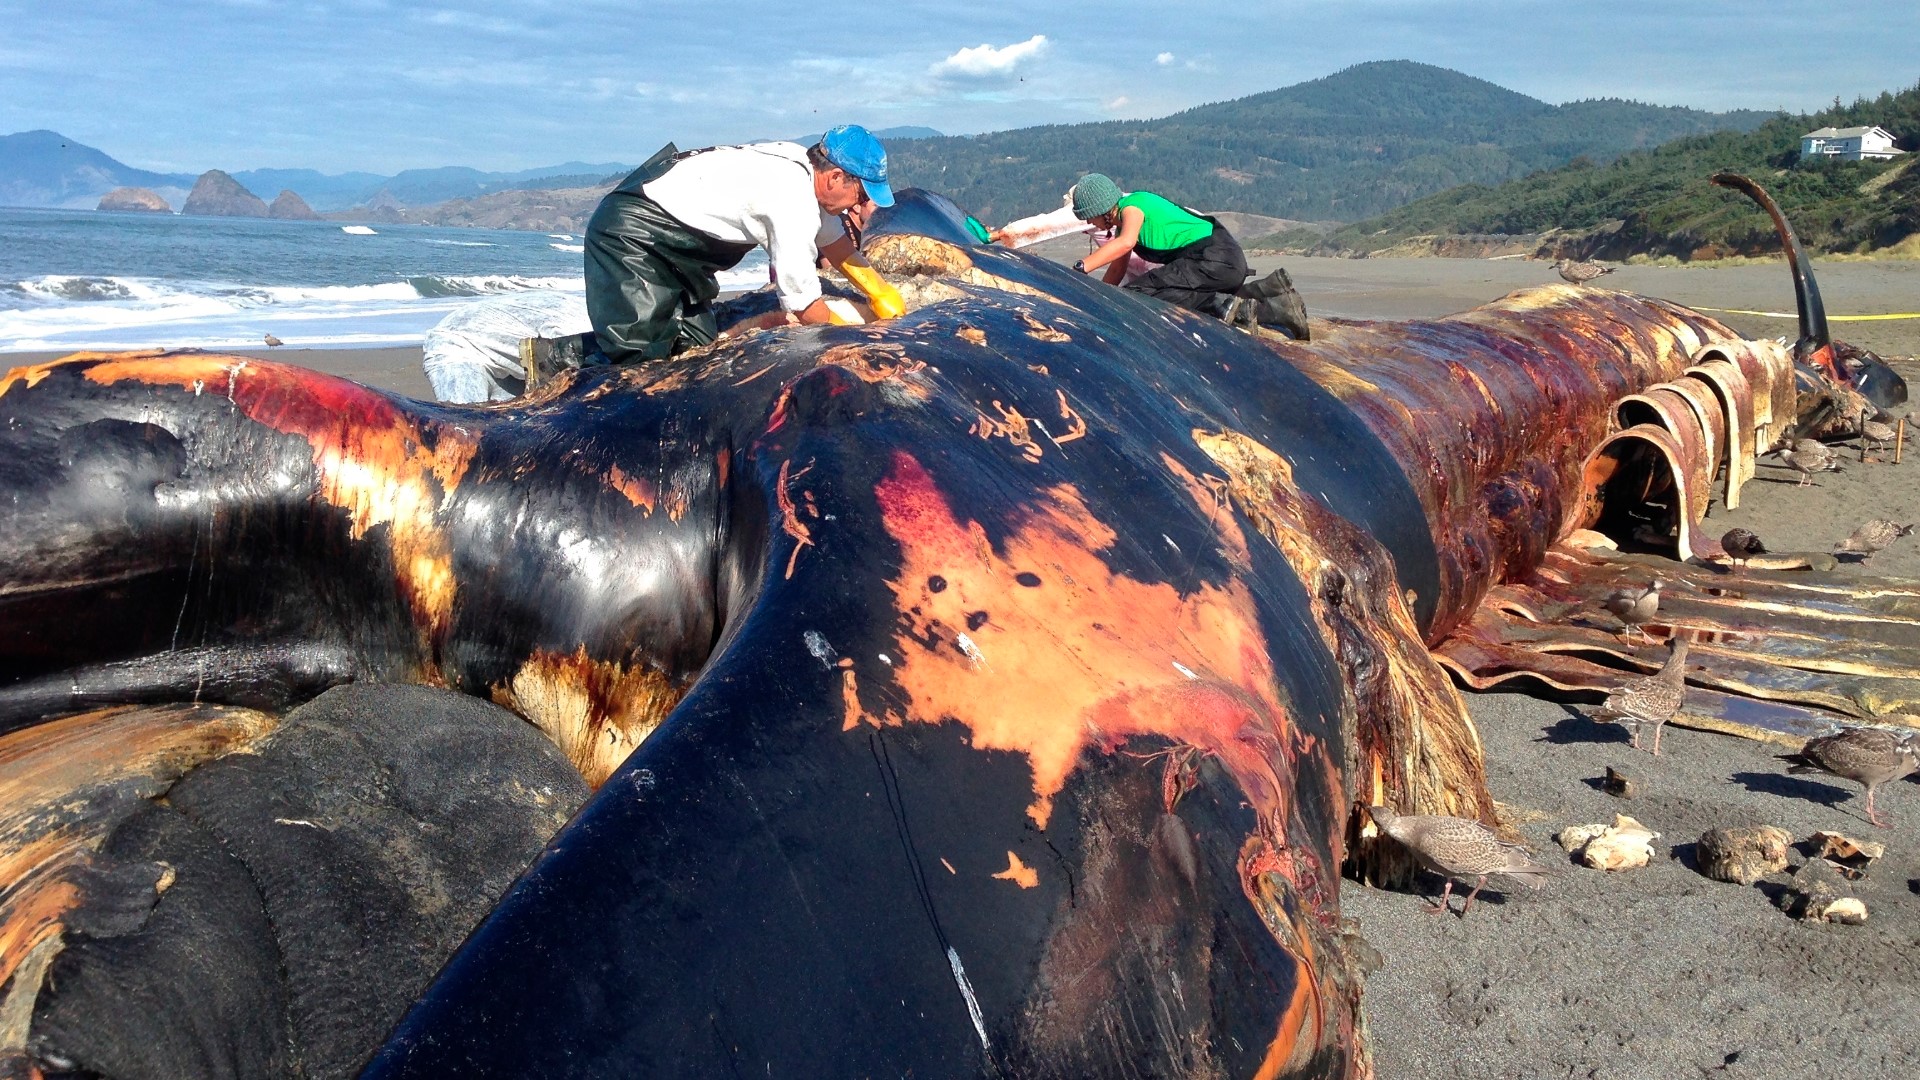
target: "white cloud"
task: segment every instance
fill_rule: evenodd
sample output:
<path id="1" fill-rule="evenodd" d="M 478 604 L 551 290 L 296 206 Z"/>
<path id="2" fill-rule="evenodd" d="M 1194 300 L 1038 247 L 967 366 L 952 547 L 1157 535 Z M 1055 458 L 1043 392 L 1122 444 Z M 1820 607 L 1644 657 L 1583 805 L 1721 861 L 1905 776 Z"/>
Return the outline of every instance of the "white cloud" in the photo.
<path id="1" fill-rule="evenodd" d="M 1156 65 L 1165 66 L 1171 65 L 1175 59 L 1175 54 L 1171 52 L 1161 52 L 1155 58 Z"/>
<path id="2" fill-rule="evenodd" d="M 1111 100 L 1105 103 L 1105 108 L 1109 111 L 1116 111 L 1125 107 L 1129 104 L 1130 99 L 1126 96 L 1122 95 Z"/>
<path id="3" fill-rule="evenodd" d="M 985 79 L 1009 76 L 1022 64 L 1044 55 L 1051 45 L 1045 35 L 1037 34 L 1025 41 L 1001 47 L 985 44 L 976 47 L 960 49 L 932 67 L 931 72 L 935 76 Z"/>

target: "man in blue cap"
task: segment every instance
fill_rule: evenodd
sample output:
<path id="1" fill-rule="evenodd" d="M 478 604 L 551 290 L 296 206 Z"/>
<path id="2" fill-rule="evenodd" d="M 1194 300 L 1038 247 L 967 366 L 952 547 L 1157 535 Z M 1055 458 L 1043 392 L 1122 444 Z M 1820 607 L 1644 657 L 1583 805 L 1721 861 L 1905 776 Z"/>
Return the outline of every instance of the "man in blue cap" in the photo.
<path id="1" fill-rule="evenodd" d="M 845 124 L 828 131 L 812 148 L 786 142 L 713 147 L 681 153 L 669 144 L 605 196 L 587 226 L 584 245 L 587 307 L 599 350 L 614 363 L 662 358 L 715 339 L 717 327 L 712 305 L 719 292 L 717 272 L 733 267 L 756 247 L 765 247 L 773 268 L 780 306 L 788 323 L 826 323 L 832 318 L 823 300 L 816 263 L 822 255 L 837 266 L 858 259 L 856 242 L 847 235 L 839 215 L 867 201 L 881 207 L 892 206 L 885 149 L 865 128 Z"/>

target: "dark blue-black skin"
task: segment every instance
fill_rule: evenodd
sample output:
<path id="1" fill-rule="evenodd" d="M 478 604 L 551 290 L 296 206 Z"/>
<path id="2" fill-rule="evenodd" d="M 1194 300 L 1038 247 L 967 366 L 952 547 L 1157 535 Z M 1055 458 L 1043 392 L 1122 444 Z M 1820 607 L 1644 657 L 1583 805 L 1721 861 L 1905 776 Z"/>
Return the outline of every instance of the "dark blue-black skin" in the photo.
<path id="1" fill-rule="evenodd" d="M 1188 589 L 1228 575 L 1212 526 L 1153 459 L 1164 448 L 1196 475 L 1215 470 L 1189 436 L 1197 412 L 1258 438 L 1295 462 L 1297 481 L 1394 551 L 1404 584 L 1425 599 L 1438 593 L 1427 523 L 1397 466 L 1337 400 L 1224 326 L 1116 291 L 1027 257 L 975 248 L 978 265 L 1066 299 L 1076 343 L 1050 349 L 994 304 L 966 301 L 904 316 L 888 335 L 978 401 L 1043 402 L 1061 385 L 1097 430 L 1010 472 L 1007 451 L 964 434 L 964 418 L 889 408 L 869 386 L 815 372 L 794 385 L 794 421 L 755 445 L 758 493 L 783 459 L 806 464 L 830 524 L 804 553 L 810 585 L 759 598 L 678 711 L 628 761 L 473 936 L 367 1070 L 371 1078 L 482 1075 L 673 1076 L 1087 1076 L 1169 1072 L 1196 1058 L 1250 1076 L 1273 1038 L 1285 964 L 1236 882 L 1237 844 L 1254 826 L 1232 783 L 1211 766 L 1165 827 L 1157 772 L 1123 757 L 1099 759 L 1073 779 L 1047 832 L 986 826 L 1020 821 L 1032 778 L 1019 756 L 973 752 L 957 724 L 840 733 L 838 679 L 801 641 L 813 630 L 839 655 L 867 659 L 893 648 L 887 548 L 871 496 L 892 447 L 910 448 L 956 506 L 979 519 L 995 542 L 1036 485 L 1071 479 L 1124 535 L 1108 555 L 1115 571 Z M 1026 1026 L 1057 973 L 1040 969 L 1044 943 L 1071 920 L 1094 922 L 1121 995 L 1106 1015 L 1130 1031 L 1087 1031 L 1045 1045 Z M 1307 599 L 1289 568 L 1271 556 L 1258 567 L 1263 620 L 1297 709 L 1330 723 L 1340 677 L 1307 618 Z M 906 198 L 873 226 L 970 244 L 945 200 Z M 1004 868 L 1009 849 L 1048 872 L 1037 889 L 978 889 L 979 874 Z M 1169 884 L 1181 859 L 1168 833 L 1196 837 L 1198 872 L 1190 887 Z M 949 343 L 959 323 L 979 327 L 1010 356 Z M 1082 880 L 1092 848 L 1112 844 L 1120 855 L 1100 881 Z M 1301 791 L 1330 836 L 1341 795 Z M 953 967 L 957 957 L 982 1013 L 977 1030 Z M 1304 1073 L 1338 1075 L 1345 1063 L 1327 1055 Z M 1169 968 L 1189 991 L 1177 1004 L 1165 991 Z"/>
<path id="2" fill-rule="evenodd" d="M 1161 462 L 1165 453 L 1195 477 L 1219 470 L 1193 443 L 1194 427 L 1242 432 L 1290 460 L 1296 484 L 1387 548 L 1426 628 L 1439 587 L 1429 525 L 1399 466 L 1339 401 L 1238 331 L 1017 253 L 972 245 L 954 209 L 937 197 L 906 193 L 872 231 L 912 231 L 969 247 L 978 266 L 1044 296 L 975 291 L 888 323 L 884 337 L 933 369 L 933 399 L 911 407 L 817 359 L 830 346 L 874 341 L 862 327 L 763 334 L 714 355 L 704 379 L 649 395 L 660 371 L 587 370 L 561 395 L 495 410 L 446 408 L 380 394 L 431 442 L 461 428 L 479 447 L 441 511 L 459 585 L 449 625 L 424 644 L 393 584 L 395 556 L 381 527 L 353 539 L 346 512 L 312 501 L 313 458 L 303 438 L 238 415 L 220 393 L 89 382 L 68 368 L 0 397 L 0 497 L 13 496 L 0 551 L 31 562 L 0 610 L 0 711 L 16 727 L 49 708 L 77 668 L 124 698 L 184 697 L 216 657 L 255 666 L 234 692 L 292 701 L 331 679 L 407 679 L 431 665 L 457 688 L 485 695 L 536 649 L 610 659 L 638 654 L 691 692 L 521 878 L 373 1058 L 366 1076 L 1079 1076 L 1182 1073 L 1201 1063 L 1250 1076 L 1268 1053 L 1296 970 L 1242 889 L 1240 845 L 1256 828 L 1235 781 L 1209 761 L 1171 815 L 1164 810 L 1161 761 L 1088 752 L 1042 833 L 1026 819 L 1034 778 L 1023 755 L 977 751 L 957 723 L 843 731 L 839 672 L 809 652 L 809 632 L 857 663 L 865 695 L 889 692 L 877 655 L 897 648 L 892 592 L 901 554 L 880 522 L 875 489 L 896 449 L 912 453 L 956 511 L 1000 544 L 1040 489 L 1069 482 L 1119 538 L 1100 555 L 1115 573 L 1187 592 L 1234 576 L 1215 517 Z M 1256 544 L 1248 587 L 1294 722 L 1340 763 L 1342 673 L 1312 620 L 1308 594 L 1274 549 Z M 1085 438 L 1049 446 L 1038 463 L 966 429 L 996 399 L 1044 418 L 1061 390 L 1089 424 Z M 1288 835 L 1328 866 L 1350 800 L 1333 770 L 1302 770 Z M 821 514 L 792 579 L 776 504 L 780 465 L 803 468 Z M 1104 982 L 1067 1031 L 1049 1020 L 1086 974 L 1045 962 L 1062 941 L 1081 941 Z M 641 513 L 604 482 L 612 467 L 688 492 L 685 514 Z M 1290 1075 L 1345 1075 L 1354 1047 L 1333 1045 Z M 1035 889 L 989 880 L 1012 852 L 1042 873 Z M 585 536 L 607 555 L 589 576 L 563 553 Z M 1031 338 L 1021 311 L 1069 333 L 1066 343 Z M 985 331 L 985 349 L 955 336 L 962 325 Z M 767 431 L 783 391 L 786 421 Z"/>

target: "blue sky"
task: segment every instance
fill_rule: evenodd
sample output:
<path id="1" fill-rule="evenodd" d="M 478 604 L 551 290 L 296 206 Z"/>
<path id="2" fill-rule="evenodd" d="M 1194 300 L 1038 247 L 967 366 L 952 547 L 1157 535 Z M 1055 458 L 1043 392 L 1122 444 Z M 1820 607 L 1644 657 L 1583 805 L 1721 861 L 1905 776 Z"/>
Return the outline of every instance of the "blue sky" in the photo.
<path id="1" fill-rule="evenodd" d="M 1364 60 L 1411 59 L 1455 69 L 1553 103 L 1604 96 L 1706 108 L 1807 109 L 1920 82 L 1920 2 L 1861 0 L 1851 3 L 1389 0 L 1186 2 L 975 0 L 965 3 L 697 3 L 678 0 L 311 0 L 0 0 L 0 133 L 49 127 L 138 167 L 171 171 L 292 167 L 383 172 L 455 164 L 510 170 L 571 160 L 637 162 L 668 138 L 685 145 L 798 135 L 844 121 L 879 127 L 912 124 L 963 134 L 1039 124 L 1157 115 L 1313 79 Z"/>

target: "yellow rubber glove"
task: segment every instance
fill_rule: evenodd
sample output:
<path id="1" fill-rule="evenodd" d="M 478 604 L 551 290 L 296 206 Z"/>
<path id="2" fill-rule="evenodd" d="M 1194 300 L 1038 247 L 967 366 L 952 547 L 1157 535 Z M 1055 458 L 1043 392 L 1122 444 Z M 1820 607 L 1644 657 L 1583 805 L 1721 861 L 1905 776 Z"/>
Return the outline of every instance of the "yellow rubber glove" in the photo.
<path id="1" fill-rule="evenodd" d="M 895 288 L 885 281 L 864 257 L 857 253 L 838 265 L 838 269 L 858 288 L 866 295 L 877 318 L 882 320 L 894 318 L 904 313 L 906 309 L 901 295 Z"/>

